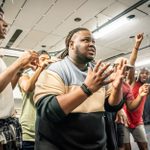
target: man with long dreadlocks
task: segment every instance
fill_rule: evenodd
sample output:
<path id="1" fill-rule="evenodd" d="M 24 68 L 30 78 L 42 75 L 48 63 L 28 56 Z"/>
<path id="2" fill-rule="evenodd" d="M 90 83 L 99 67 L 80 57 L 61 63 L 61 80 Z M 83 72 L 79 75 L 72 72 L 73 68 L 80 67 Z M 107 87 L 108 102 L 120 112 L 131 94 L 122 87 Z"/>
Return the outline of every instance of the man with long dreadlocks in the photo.
<path id="1" fill-rule="evenodd" d="M 45 71 L 40 75 L 36 84 L 34 100 L 36 104 L 37 111 L 36 130 L 36 135 L 35 150 L 47 150 L 51 149 L 56 150 L 106 150 L 106 138 L 104 118 L 104 110 L 115 109 L 119 104 L 122 97 L 122 92 L 121 88 L 124 75 L 124 70 L 126 62 L 122 61 L 118 66 L 116 72 L 117 78 L 113 79 L 107 79 L 111 74 L 114 70 L 107 70 L 110 64 L 102 65 L 102 61 L 98 61 L 94 67 L 92 62 L 96 54 L 95 41 L 91 33 L 88 29 L 84 28 L 76 28 L 69 33 L 66 39 L 66 51 L 62 55 L 64 59 L 53 64 Z M 112 91 L 107 97 L 105 86 L 110 83 L 112 84 Z"/>

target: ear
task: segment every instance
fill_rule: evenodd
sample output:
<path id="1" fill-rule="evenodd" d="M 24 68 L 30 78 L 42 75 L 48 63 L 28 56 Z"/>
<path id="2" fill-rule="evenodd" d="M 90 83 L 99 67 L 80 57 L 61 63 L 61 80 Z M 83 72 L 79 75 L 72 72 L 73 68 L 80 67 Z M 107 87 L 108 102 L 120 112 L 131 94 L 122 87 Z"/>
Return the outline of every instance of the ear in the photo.
<path id="1" fill-rule="evenodd" d="M 74 49 L 74 42 L 72 41 L 69 42 L 69 47 L 70 49 Z"/>

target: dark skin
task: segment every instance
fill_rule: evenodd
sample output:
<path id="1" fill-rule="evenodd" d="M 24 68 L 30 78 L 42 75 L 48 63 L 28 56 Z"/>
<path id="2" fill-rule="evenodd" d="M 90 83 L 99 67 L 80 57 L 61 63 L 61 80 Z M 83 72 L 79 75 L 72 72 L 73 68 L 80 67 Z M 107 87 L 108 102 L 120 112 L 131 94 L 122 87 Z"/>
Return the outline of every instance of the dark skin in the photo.
<path id="1" fill-rule="evenodd" d="M 75 34 L 72 38 L 69 45 L 70 45 L 71 49 L 69 52 L 69 55 L 73 62 L 80 68 L 81 68 L 81 69 L 86 67 L 86 64 L 94 59 L 96 54 L 95 41 L 93 37 L 91 36 L 93 35 L 88 35 L 77 38 L 76 32 Z"/>

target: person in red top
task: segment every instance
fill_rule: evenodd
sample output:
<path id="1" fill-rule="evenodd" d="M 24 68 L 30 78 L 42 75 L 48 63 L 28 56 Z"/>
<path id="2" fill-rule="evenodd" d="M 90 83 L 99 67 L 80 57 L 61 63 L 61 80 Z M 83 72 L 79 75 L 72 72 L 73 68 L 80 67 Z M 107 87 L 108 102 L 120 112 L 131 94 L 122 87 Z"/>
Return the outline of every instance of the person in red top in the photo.
<path id="1" fill-rule="evenodd" d="M 135 127 L 141 124 L 143 124 L 143 120 L 142 116 L 145 102 L 146 100 L 146 96 L 144 96 L 139 106 L 136 110 L 131 113 L 127 111 L 130 121 L 129 127 L 132 128 L 137 128 Z M 139 89 L 142 85 L 143 84 L 139 81 L 138 81 L 136 82 L 135 83 L 135 84 L 132 90 L 134 97 L 136 98 L 138 94 Z M 149 74 L 148 70 L 147 70 L 144 68 L 142 69 L 140 74 L 142 75 L 143 74 L 147 75 Z"/>
<path id="2" fill-rule="evenodd" d="M 114 114 L 107 112 L 105 113 L 106 125 L 107 136 L 109 137 L 107 140 L 108 144 L 109 142 L 107 149 L 110 150 L 123 150 L 123 145 L 124 147 L 123 140 L 124 134 L 123 128 L 124 130 L 124 124 L 127 128 L 128 127 L 129 121 L 126 114 L 122 108 L 123 106 L 126 107 L 131 112 L 137 109 L 138 109 L 138 107 L 142 102 L 144 97 L 148 94 L 149 90 L 149 85 L 145 84 L 141 85 L 136 92 L 136 98 L 133 94 L 131 85 L 126 81 L 126 77 L 127 77 L 131 69 L 134 69 L 134 67 L 130 65 L 128 59 L 123 57 L 118 57 L 120 58 L 117 58 L 113 66 L 114 68 L 114 73 L 116 69 L 116 68 L 121 61 L 123 60 L 127 62 L 125 69 L 126 75 L 125 74 L 125 79 L 123 82 L 122 87 L 123 95 L 123 99 L 119 105 L 118 109 L 121 109 L 116 113 L 118 114 Z M 111 115 L 115 120 L 114 127 L 113 126 L 111 121 L 112 121 Z M 111 88 L 110 91 L 111 93 Z M 114 130 L 116 131 L 113 131 Z"/>
<path id="3" fill-rule="evenodd" d="M 128 119 L 130 123 L 129 122 L 128 128 L 125 128 L 124 133 L 125 133 L 124 138 L 124 142 L 125 150 L 129 150 L 131 149 L 130 140 L 130 133 L 132 134 L 134 138 L 137 143 L 140 150 L 148 150 L 148 147 L 146 134 L 143 121 L 142 114 L 143 116 L 144 105 L 146 100 L 146 96 L 144 96 L 138 107 L 133 111 L 131 111 L 125 107 L 124 108 L 125 111 Z M 145 68 L 144 68 L 140 70 L 139 78 L 138 79 L 134 84 L 132 90 L 135 99 L 137 97 L 139 92 L 139 88 L 147 81 L 149 75 L 149 71 Z"/>
<path id="4" fill-rule="evenodd" d="M 144 96 L 140 102 L 139 100 L 139 104 L 137 108 L 132 111 L 131 111 L 126 107 L 124 107 L 125 112 L 129 121 L 129 123 L 128 127 L 125 127 L 124 130 L 124 150 L 131 150 L 130 137 L 130 132 L 134 138 L 135 142 L 137 142 L 138 146 L 140 150 L 148 150 L 148 144 L 145 130 L 142 115 L 143 115 L 144 105 L 146 100 L 146 96 Z M 132 90 L 134 98 L 136 98 L 139 92 L 139 88 L 143 85 L 148 85 L 148 94 L 149 92 L 149 85 L 145 82 L 147 82 L 149 76 L 149 72 L 148 69 L 144 68 L 142 68 L 139 73 L 137 80 L 135 80 L 135 76 L 134 75 L 135 71 L 134 69 L 130 70 L 128 77 L 129 80 L 127 82 L 132 86 Z M 134 48 L 132 51 L 130 58 L 130 65 L 134 65 L 133 66 L 135 65 L 136 58 L 137 60 L 138 49 L 143 39 L 143 34 L 138 34 L 136 37 L 136 43 Z"/>

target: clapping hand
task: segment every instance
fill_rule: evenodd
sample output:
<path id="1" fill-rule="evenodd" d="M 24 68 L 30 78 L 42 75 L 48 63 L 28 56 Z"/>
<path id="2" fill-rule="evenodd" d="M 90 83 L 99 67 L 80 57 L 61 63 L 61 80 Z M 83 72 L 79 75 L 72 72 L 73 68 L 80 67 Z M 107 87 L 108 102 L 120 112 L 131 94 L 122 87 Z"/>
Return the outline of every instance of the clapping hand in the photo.
<path id="1" fill-rule="evenodd" d="M 27 50 L 29 51 L 25 51 L 22 55 L 23 56 L 19 57 L 18 61 L 20 62 L 17 62 L 21 64 L 21 69 L 26 69 L 30 68 L 35 69 L 38 63 L 38 55 L 35 51 L 31 50 Z"/>
<path id="2" fill-rule="evenodd" d="M 145 84 L 142 85 L 139 89 L 139 95 L 142 97 L 148 95 L 150 90 L 150 84 L 145 83 Z"/>
<path id="3" fill-rule="evenodd" d="M 87 77 L 86 78 L 84 82 L 92 92 L 96 92 L 97 90 L 103 86 L 108 84 L 114 80 L 112 79 L 107 79 L 106 81 L 106 77 L 107 78 L 111 75 L 113 71 L 112 69 L 108 71 L 108 67 L 111 65 L 109 64 L 104 65 L 102 62 L 103 61 L 98 61 L 93 69 L 91 68 L 88 69 Z"/>
<path id="4" fill-rule="evenodd" d="M 119 63 L 117 64 L 116 69 L 113 76 L 112 77 L 113 80 L 112 85 L 115 89 L 117 89 L 121 88 L 122 83 L 126 75 L 126 68 L 127 60 L 125 59 L 121 59 Z"/>

